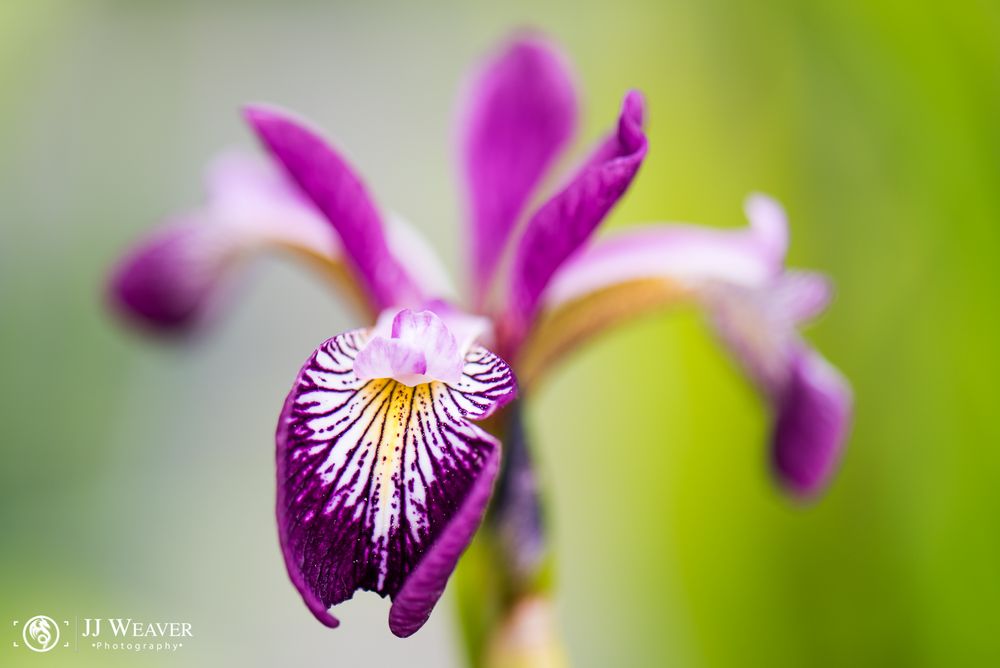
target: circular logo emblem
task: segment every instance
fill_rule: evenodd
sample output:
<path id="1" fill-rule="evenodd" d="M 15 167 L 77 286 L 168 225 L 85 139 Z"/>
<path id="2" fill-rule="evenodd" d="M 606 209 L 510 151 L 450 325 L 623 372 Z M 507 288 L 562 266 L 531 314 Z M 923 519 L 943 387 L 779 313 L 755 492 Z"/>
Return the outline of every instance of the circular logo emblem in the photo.
<path id="1" fill-rule="evenodd" d="M 57 623 L 50 617 L 43 615 L 37 615 L 26 622 L 22 634 L 25 645 L 34 652 L 47 652 L 55 647 L 59 639 L 59 629 Z"/>

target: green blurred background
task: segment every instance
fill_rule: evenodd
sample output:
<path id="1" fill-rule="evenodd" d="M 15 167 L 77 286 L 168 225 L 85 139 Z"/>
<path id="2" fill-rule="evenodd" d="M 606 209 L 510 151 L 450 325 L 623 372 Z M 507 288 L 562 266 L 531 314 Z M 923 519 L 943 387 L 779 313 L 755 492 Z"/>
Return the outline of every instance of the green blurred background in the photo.
<path id="1" fill-rule="evenodd" d="M 6 0 L 0 4 L 0 406 L 3 428 L 0 474 L 0 665 L 252 665 L 456 665 L 461 656 L 448 603 L 415 638 L 401 642 L 387 632 L 387 604 L 368 594 L 344 606 L 337 632 L 317 625 L 285 577 L 273 525 L 273 426 L 295 369 L 319 341 L 356 323 L 314 276 L 277 260 L 264 261 L 219 328 L 190 347 L 153 343 L 119 327 L 103 308 L 102 287 L 110 262 L 162 215 L 198 201 L 202 166 L 219 148 L 253 145 L 236 112 L 245 101 L 270 101 L 295 109 L 328 129 L 367 178 L 382 203 L 416 221 L 458 271 L 458 202 L 449 142 L 456 86 L 471 63 L 515 27 L 536 25 L 560 41 L 576 64 L 585 104 L 583 138 L 592 141 L 610 124 L 625 88 L 640 87 L 649 98 L 651 153 L 631 193 L 609 224 L 678 218 L 721 226 L 742 225 L 741 198 L 759 188 L 785 201 L 792 220 L 791 264 L 827 271 L 838 284 L 838 300 L 809 336 L 854 383 L 858 414 L 841 473 L 821 501 L 804 507 L 780 497 L 767 471 L 765 408 L 693 311 L 651 316 L 605 338 L 562 368 L 533 404 L 529 419 L 547 481 L 559 558 L 559 611 L 573 661 L 579 666 L 1000 666 L 1000 429 L 997 421 L 1000 219 L 1000 6 L 989 0 L 922 3 L 861 0 L 638 2 L 385 3 Z M 53 652 L 43 656 L 12 648 L 13 620 L 38 615 L 192 621 L 196 637 L 176 655 Z"/>

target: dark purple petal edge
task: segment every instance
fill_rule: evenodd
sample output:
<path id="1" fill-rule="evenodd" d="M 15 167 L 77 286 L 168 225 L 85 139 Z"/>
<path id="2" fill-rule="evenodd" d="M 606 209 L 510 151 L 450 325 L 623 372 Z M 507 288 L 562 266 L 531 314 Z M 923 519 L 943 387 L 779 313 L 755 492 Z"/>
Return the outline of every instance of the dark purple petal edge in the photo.
<path id="1" fill-rule="evenodd" d="M 287 515 L 288 510 L 280 491 L 288 478 L 284 454 L 288 447 L 288 436 L 291 431 L 286 428 L 296 400 L 294 391 L 287 396 L 281 412 L 276 431 L 276 479 L 279 492 L 276 496 L 276 516 L 281 549 L 288 576 L 317 620 L 331 628 L 337 628 L 341 622 L 329 612 L 328 608 L 305 581 L 303 571 L 295 567 L 296 559 L 290 545 L 287 530 L 289 523 Z M 296 378 L 301 377 L 310 365 L 312 357 L 303 365 Z"/>
<path id="2" fill-rule="evenodd" d="M 399 637 L 407 637 L 419 630 L 428 619 L 460 557 L 470 542 L 481 522 L 492 493 L 499 466 L 501 447 L 496 447 L 484 464 L 480 475 L 460 508 L 439 537 L 426 553 L 393 600 L 389 615 L 390 630 Z"/>

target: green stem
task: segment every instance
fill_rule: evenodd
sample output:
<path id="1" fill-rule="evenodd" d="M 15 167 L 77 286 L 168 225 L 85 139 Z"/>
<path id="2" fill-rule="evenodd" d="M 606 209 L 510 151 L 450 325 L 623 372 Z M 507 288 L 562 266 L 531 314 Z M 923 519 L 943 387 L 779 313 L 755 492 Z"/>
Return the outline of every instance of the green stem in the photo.
<path id="1" fill-rule="evenodd" d="M 456 591 L 460 626 L 468 665 L 478 668 L 561 666 L 563 654 L 554 630 L 551 601 L 553 562 L 547 539 L 541 498 L 522 422 L 520 404 L 517 400 L 489 421 L 487 428 L 504 443 L 502 467 L 484 523 L 461 560 L 453 578 Z"/>

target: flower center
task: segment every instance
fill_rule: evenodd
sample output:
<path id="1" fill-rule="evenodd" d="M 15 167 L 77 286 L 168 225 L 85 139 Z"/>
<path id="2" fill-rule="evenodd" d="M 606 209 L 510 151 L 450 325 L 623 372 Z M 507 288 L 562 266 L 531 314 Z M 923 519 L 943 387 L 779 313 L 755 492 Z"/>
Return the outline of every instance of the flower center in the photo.
<path id="1" fill-rule="evenodd" d="M 387 313 L 380 318 L 367 343 L 358 354 L 354 363 L 354 374 L 361 380 L 391 378 L 404 385 L 411 387 L 435 381 L 455 384 L 461 378 L 464 361 L 464 351 L 460 349 L 455 336 L 439 316 L 430 311 L 415 312 L 404 308 L 393 316 L 390 325 Z"/>

